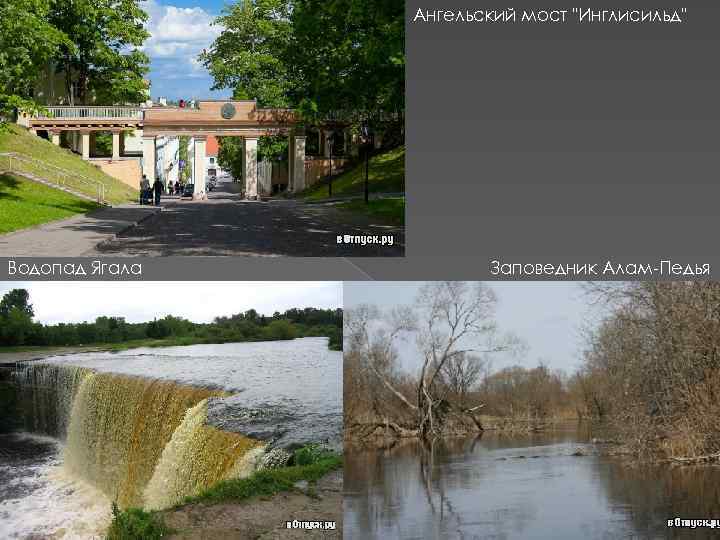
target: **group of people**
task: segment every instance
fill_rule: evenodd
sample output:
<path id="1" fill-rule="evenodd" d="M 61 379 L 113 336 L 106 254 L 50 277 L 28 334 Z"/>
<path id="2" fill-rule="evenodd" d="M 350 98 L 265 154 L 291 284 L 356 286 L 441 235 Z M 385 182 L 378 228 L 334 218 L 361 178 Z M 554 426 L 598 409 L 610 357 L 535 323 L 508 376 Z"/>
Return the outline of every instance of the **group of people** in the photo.
<path id="1" fill-rule="evenodd" d="M 146 201 L 154 201 L 154 206 L 159 206 L 162 193 L 181 195 L 183 191 L 184 185 L 177 181 L 173 184 L 173 181 L 168 181 L 167 188 L 159 178 L 151 185 L 146 175 L 143 175 L 140 185 L 140 204 L 145 204 Z"/>

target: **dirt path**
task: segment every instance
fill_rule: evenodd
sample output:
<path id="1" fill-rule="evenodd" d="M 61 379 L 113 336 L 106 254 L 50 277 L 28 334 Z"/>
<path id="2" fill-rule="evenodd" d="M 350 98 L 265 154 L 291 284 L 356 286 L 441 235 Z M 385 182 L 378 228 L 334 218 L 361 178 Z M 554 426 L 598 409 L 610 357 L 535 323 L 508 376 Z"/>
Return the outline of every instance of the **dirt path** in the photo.
<path id="1" fill-rule="evenodd" d="M 164 517 L 165 524 L 177 532 L 168 538 L 175 540 L 261 540 L 313 538 L 342 539 L 342 496 L 343 482 L 342 471 L 333 471 L 318 481 L 313 490 L 300 483 L 298 491 L 290 493 L 281 493 L 269 498 L 254 498 L 244 502 L 209 505 L 201 504 L 187 505 L 181 508 L 165 512 Z M 318 530 L 286 529 L 286 522 L 291 520 L 306 521 L 336 521 L 336 529 L 325 531 Z"/>

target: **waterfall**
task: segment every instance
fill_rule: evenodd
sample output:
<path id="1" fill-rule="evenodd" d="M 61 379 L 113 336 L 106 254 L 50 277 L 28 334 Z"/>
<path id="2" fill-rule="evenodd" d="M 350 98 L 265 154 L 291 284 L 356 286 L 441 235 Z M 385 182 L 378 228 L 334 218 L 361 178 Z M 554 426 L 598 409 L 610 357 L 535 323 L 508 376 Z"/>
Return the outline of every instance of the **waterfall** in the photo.
<path id="1" fill-rule="evenodd" d="M 49 435 L 64 440 L 66 434 L 74 398 L 83 380 L 93 372 L 89 369 L 72 366 L 61 366 L 49 364 L 29 365 L 15 372 L 14 376 L 22 389 L 21 401 L 26 431 Z"/>
<path id="2" fill-rule="evenodd" d="M 225 392 L 141 377 L 97 372 L 90 369 L 62 365 L 33 363 L 16 374 L 24 399 L 26 425 L 29 430 L 52 435 L 65 441 L 63 453 L 66 472 L 98 488 L 121 507 L 165 508 L 181 501 L 184 497 L 196 494 L 219 480 L 251 474 L 264 447 L 260 442 L 236 433 L 225 432 L 206 424 L 208 400 L 227 396 Z"/>
<path id="3" fill-rule="evenodd" d="M 198 493 L 204 487 L 215 483 L 225 478 L 246 476 L 255 469 L 258 455 L 264 451 L 264 446 L 253 440 L 238 434 L 226 432 L 206 424 L 208 401 L 204 400 L 193 408 L 188 410 L 181 424 L 174 432 L 170 441 L 164 448 L 162 456 L 144 493 L 145 508 L 150 509 L 161 509 L 179 503 L 189 493 Z"/>

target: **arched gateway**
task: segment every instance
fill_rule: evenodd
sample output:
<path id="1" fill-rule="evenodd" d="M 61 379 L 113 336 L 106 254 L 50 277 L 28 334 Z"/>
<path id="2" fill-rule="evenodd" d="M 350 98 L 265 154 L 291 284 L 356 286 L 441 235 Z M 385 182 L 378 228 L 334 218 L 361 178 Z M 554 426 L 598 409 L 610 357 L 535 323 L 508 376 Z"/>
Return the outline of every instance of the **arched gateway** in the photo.
<path id="1" fill-rule="evenodd" d="M 155 179 L 155 139 L 161 136 L 192 136 L 195 140 L 193 161 L 195 184 L 194 199 L 206 198 L 205 171 L 206 137 L 210 135 L 219 136 L 234 136 L 243 138 L 244 158 L 243 168 L 244 174 L 245 192 L 247 199 L 256 199 L 258 195 L 257 152 L 258 137 L 265 135 L 287 135 L 289 139 L 289 190 L 299 191 L 305 188 L 305 132 L 297 127 L 297 115 L 290 109 L 259 109 L 255 101 L 199 101 L 195 108 L 165 107 L 142 108 L 136 107 L 48 107 L 48 114 L 30 118 L 27 125 L 32 131 L 47 130 L 55 144 L 59 144 L 61 131 L 81 132 L 81 153 L 86 160 L 89 156 L 90 131 L 111 131 L 113 135 L 113 159 L 119 156 L 123 129 L 141 129 L 143 133 L 143 172 L 152 184 Z"/>

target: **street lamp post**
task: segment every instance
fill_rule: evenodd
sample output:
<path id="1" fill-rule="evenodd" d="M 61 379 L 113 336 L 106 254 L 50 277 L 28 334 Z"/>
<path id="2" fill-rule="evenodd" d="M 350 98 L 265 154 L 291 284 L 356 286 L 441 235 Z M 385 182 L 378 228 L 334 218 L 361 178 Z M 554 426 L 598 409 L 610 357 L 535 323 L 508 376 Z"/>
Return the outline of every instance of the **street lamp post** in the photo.
<path id="1" fill-rule="evenodd" d="M 332 162 L 333 140 L 333 136 L 334 132 L 330 132 L 330 133 L 327 137 L 327 143 L 329 147 L 330 174 L 328 186 L 328 195 L 330 199 L 332 196 L 332 192 L 333 170 Z"/>
<path id="2" fill-rule="evenodd" d="M 361 134 L 365 156 L 365 170 L 364 193 L 364 198 L 365 204 L 369 204 L 369 163 L 370 151 L 374 134 L 372 129 L 367 121 L 364 121 L 361 127 Z"/>

